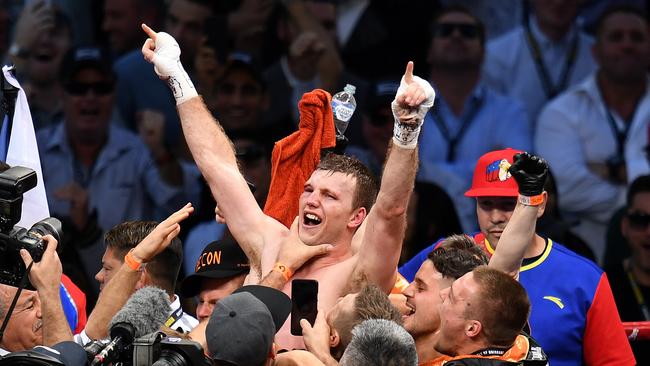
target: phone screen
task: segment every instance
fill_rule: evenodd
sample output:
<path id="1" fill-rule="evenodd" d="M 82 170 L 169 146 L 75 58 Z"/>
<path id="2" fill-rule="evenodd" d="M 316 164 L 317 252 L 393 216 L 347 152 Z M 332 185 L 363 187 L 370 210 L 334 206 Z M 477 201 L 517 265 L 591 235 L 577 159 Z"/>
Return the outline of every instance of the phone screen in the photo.
<path id="1" fill-rule="evenodd" d="M 292 281 L 292 293 L 291 330 L 291 334 L 297 336 L 302 336 L 302 329 L 300 325 L 300 319 L 307 319 L 313 327 L 317 313 L 317 306 L 318 284 L 317 280 L 309 280 L 297 279 Z"/>

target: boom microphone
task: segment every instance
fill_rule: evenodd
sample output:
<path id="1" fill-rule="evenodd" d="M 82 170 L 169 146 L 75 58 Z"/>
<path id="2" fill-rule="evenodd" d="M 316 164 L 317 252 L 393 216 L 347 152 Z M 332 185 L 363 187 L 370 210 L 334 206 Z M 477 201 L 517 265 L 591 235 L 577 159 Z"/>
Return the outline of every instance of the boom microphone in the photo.
<path id="1" fill-rule="evenodd" d="M 136 291 L 129 299 L 122 309 L 115 315 L 109 324 L 110 330 L 111 342 L 98 354 L 93 359 L 91 366 L 107 365 L 114 361 L 124 349 L 128 347 L 133 343 L 134 339 L 156 331 L 167 319 L 171 310 L 169 298 L 166 292 L 161 289 L 149 286 Z"/>

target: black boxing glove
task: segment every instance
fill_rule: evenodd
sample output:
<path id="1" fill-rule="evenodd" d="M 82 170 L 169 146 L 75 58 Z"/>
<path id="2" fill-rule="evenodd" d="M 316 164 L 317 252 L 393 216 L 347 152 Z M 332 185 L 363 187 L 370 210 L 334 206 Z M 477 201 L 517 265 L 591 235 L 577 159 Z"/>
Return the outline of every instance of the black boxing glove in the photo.
<path id="1" fill-rule="evenodd" d="M 537 196 L 543 193 L 548 174 L 548 163 L 542 158 L 532 155 L 527 152 L 522 153 L 519 153 L 514 156 L 514 163 L 510 166 L 509 171 L 518 184 L 520 195 L 528 197 Z"/>

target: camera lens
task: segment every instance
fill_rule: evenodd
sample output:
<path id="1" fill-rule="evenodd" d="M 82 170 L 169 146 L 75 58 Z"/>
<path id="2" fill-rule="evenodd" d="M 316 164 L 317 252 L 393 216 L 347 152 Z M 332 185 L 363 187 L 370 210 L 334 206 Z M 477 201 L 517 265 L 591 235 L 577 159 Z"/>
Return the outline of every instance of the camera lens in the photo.
<path id="1" fill-rule="evenodd" d="M 57 219 L 52 217 L 49 217 L 38 222 L 33 225 L 29 231 L 29 234 L 37 234 L 40 236 L 48 235 L 52 235 L 58 242 L 60 242 L 62 231 L 62 226 L 61 222 Z"/>
<path id="2" fill-rule="evenodd" d="M 171 350 L 167 349 L 163 349 L 159 358 L 152 366 L 189 366 L 190 364 L 185 357 L 181 353 Z"/>

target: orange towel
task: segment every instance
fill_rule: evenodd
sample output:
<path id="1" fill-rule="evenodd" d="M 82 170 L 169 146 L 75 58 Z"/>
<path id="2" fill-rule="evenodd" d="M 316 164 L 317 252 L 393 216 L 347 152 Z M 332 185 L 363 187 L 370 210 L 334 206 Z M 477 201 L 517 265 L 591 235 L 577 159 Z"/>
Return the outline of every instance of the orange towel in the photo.
<path id="1" fill-rule="evenodd" d="M 264 209 L 265 214 L 271 216 L 289 228 L 299 211 L 298 200 L 303 191 L 304 182 L 308 179 L 320 161 L 321 149 L 331 148 L 336 145 L 336 136 L 331 107 L 331 95 L 323 90 L 317 89 L 304 94 L 299 104 L 300 120 L 298 131 L 275 143 L 272 155 L 272 167 L 270 188 Z"/>

